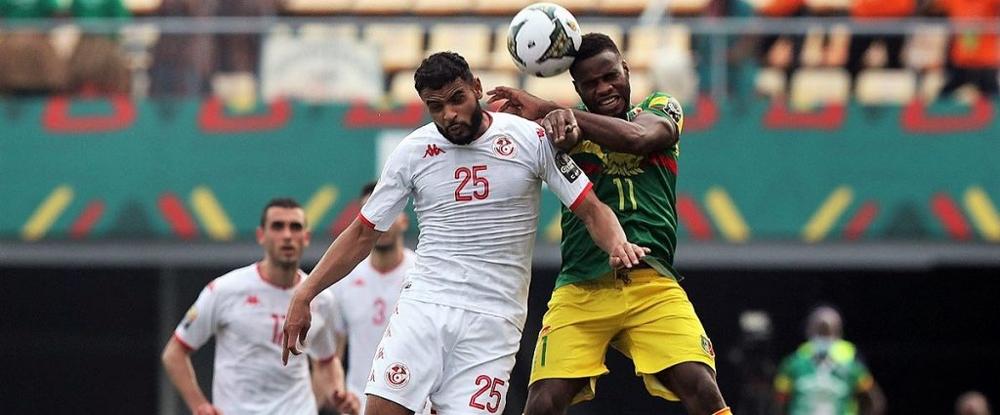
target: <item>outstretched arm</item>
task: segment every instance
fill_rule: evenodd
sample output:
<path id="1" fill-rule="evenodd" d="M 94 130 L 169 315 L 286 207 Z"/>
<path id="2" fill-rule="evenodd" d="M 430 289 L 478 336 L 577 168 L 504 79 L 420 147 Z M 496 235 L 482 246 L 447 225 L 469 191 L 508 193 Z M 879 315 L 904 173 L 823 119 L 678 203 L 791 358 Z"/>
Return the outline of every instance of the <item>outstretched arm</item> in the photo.
<path id="1" fill-rule="evenodd" d="M 630 268 L 638 263 L 650 250 L 628 242 L 625 234 L 618 220 L 613 211 L 598 199 L 594 192 L 588 190 L 586 195 L 573 212 L 585 225 L 591 237 L 598 246 L 610 255 L 609 262 L 612 268 Z"/>
<path id="2" fill-rule="evenodd" d="M 334 241 L 305 281 L 297 288 L 290 303 L 283 329 L 284 336 L 283 341 L 282 361 L 287 364 L 289 353 L 296 355 L 302 353 L 296 345 L 304 343 L 311 319 L 309 304 L 315 296 L 344 277 L 360 263 L 370 252 L 381 233 L 359 219 L 356 220 Z"/>

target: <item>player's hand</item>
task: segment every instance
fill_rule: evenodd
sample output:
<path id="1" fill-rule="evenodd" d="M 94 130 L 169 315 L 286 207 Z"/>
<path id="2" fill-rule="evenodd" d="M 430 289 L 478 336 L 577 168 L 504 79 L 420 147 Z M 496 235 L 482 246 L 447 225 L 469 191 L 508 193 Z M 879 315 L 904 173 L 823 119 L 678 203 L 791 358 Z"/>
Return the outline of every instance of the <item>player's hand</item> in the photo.
<path id="1" fill-rule="evenodd" d="M 192 411 L 194 415 L 223 415 L 222 411 L 215 407 L 209 402 L 204 403 L 199 405 Z"/>
<path id="2" fill-rule="evenodd" d="M 357 415 L 361 411 L 359 398 L 354 394 L 345 390 L 334 391 L 331 397 L 331 402 L 334 408 L 338 413 L 350 415 Z"/>
<path id="3" fill-rule="evenodd" d="M 569 109 L 558 109 L 548 113 L 545 117 L 541 124 L 550 139 L 557 148 L 566 151 L 573 149 L 579 141 L 581 132 L 574 115 L 573 111 Z"/>
<path id="4" fill-rule="evenodd" d="M 609 264 L 613 269 L 632 268 L 632 266 L 637 265 L 647 254 L 652 251 L 648 248 L 639 246 L 629 242 L 627 242 L 614 248 L 609 259 Z"/>
<path id="5" fill-rule="evenodd" d="M 282 359 L 283 365 L 287 365 L 289 354 L 298 355 L 303 352 L 296 345 L 305 346 L 305 339 L 311 323 L 311 314 L 309 302 L 299 297 L 298 292 L 293 297 L 288 309 L 283 326 L 282 353 Z"/>
<path id="6" fill-rule="evenodd" d="M 528 93 L 520 89 L 502 86 L 499 86 L 485 93 L 490 96 L 488 100 L 488 104 L 503 100 L 507 100 L 498 108 L 498 112 L 505 112 L 517 115 L 530 120 L 537 120 L 542 118 L 548 113 L 555 109 L 559 108 L 559 106 L 550 101 L 545 100 Z"/>

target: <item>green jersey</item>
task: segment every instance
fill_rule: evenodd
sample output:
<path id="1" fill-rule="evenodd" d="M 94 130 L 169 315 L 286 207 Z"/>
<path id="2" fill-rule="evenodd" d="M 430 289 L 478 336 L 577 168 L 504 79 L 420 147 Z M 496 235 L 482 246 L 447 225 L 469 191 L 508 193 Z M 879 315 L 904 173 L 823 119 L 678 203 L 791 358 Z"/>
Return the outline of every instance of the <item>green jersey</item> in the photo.
<path id="1" fill-rule="evenodd" d="M 593 141 L 583 140 L 569 154 L 591 180 L 596 196 L 614 211 L 629 241 L 652 250 L 644 260 L 662 274 L 676 278 L 678 275 L 672 266 L 676 244 L 677 219 L 675 190 L 679 149 L 677 145 L 654 153 L 639 155 L 609 151 Z M 562 229 L 561 251 L 562 255 L 562 266 L 555 288 L 568 284 L 596 279 L 611 272 L 607 255 L 593 241 L 582 221 L 563 207 L 561 223 Z M 683 112 L 677 100 L 665 93 L 655 92 L 644 99 L 641 104 L 631 107 L 626 115 L 630 122 L 642 112 L 648 112 L 667 119 L 676 124 L 679 132 L 683 126 Z"/>
<path id="2" fill-rule="evenodd" d="M 79 18 L 125 17 L 129 17 L 130 13 L 121 0 L 73 0 L 70 9 L 72 16 Z"/>
<path id="3" fill-rule="evenodd" d="M 51 17 L 56 11 L 59 3 L 55 0 L 0 0 L 0 18 L 24 19 L 41 18 Z"/>
<path id="4" fill-rule="evenodd" d="M 788 415 L 816 414 L 849 415 L 858 414 L 856 395 L 873 387 L 873 379 L 865 365 L 858 358 L 855 347 L 852 343 L 842 340 L 837 340 L 829 343 L 809 341 L 800 346 L 797 351 L 783 361 L 775 381 L 775 390 L 787 398 Z"/>

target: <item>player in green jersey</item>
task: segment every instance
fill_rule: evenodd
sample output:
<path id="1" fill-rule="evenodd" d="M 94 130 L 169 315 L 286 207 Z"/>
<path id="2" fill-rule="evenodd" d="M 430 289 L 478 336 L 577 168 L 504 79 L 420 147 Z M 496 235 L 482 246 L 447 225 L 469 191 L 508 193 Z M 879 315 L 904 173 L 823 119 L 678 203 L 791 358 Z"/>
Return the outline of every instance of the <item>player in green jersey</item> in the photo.
<path id="1" fill-rule="evenodd" d="M 499 109 L 531 119 L 546 118 L 541 122 L 556 145 L 568 153 L 589 176 L 600 199 L 614 210 L 628 237 L 651 249 L 641 268 L 624 272 L 611 269 L 580 222 L 564 212 L 562 219 L 562 266 L 535 350 L 526 415 L 563 414 L 571 404 L 593 398 L 597 377 L 609 372 L 603 362 L 608 344 L 630 357 L 651 395 L 681 401 L 691 415 L 730 414 L 715 381 L 715 351 L 683 289 L 678 284 L 679 275 L 672 266 L 676 244 L 675 188 L 677 175 L 678 142 L 684 121 L 681 105 L 667 93 L 653 92 L 635 106 L 630 101 L 629 69 L 615 43 L 604 34 L 586 34 L 570 71 L 583 105 L 574 109 L 564 108 L 515 88 L 499 87 L 490 92 L 491 102 L 501 103 Z"/>
<path id="2" fill-rule="evenodd" d="M 830 306 L 820 306 L 809 315 L 806 333 L 809 340 L 783 361 L 774 382 L 777 402 L 781 413 L 792 415 L 824 414 L 837 415 L 853 415 L 857 414 L 876 415 L 884 412 L 885 404 L 883 395 L 867 368 L 860 360 L 854 345 L 842 339 L 842 324 L 840 314 Z"/>

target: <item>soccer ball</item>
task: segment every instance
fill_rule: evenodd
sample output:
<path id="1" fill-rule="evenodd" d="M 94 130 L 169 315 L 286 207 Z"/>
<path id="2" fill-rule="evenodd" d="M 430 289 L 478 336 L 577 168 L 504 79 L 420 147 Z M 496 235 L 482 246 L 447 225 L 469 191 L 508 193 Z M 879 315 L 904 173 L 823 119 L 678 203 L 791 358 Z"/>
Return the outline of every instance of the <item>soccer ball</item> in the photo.
<path id="1" fill-rule="evenodd" d="M 551 77 L 566 71 L 572 63 L 582 40 L 581 31 L 574 16 L 566 9 L 558 5 L 550 3 L 535 3 L 524 8 L 513 18 L 509 28 L 507 42 L 508 51 L 519 69 L 524 72 L 539 77 Z"/>

